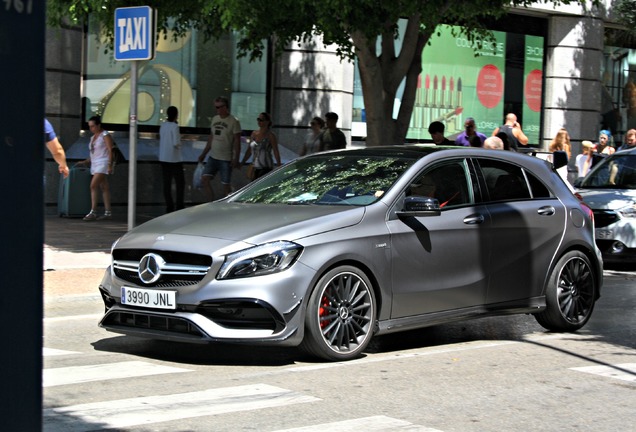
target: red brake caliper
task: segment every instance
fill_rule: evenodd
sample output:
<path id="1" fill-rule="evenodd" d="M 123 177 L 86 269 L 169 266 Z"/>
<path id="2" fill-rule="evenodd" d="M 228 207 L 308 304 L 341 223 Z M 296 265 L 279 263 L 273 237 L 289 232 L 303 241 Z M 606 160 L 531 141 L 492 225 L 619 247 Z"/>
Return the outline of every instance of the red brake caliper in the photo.
<path id="1" fill-rule="evenodd" d="M 329 324 L 328 320 L 324 319 L 328 314 L 328 307 L 330 303 L 329 300 L 326 295 L 324 295 L 321 300 L 321 306 L 319 309 L 319 315 L 320 321 L 319 319 L 321 329 L 323 329 Z"/>

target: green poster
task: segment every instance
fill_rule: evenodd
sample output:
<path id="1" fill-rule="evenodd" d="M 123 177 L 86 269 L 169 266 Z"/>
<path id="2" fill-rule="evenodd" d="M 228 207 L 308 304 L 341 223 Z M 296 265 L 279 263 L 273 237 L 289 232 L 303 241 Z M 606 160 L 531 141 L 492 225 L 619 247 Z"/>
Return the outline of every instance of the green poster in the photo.
<path id="1" fill-rule="evenodd" d="M 489 136 L 495 128 L 500 125 L 503 109 L 505 69 L 505 32 L 493 32 L 495 41 L 484 41 L 480 48 L 476 41 L 471 42 L 455 28 L 455 37 L 450 26 L 438 26 L 439 33 L 431 38 L 431 44 L 425 47 L 422 56 L 422 68 L 410 127 L 407 138 L 420 139 L 431 139 L 427 132 L 428 125 L 433 121 L 442 121 L 446 127 L 446 136 L 452 139 L 462 131 L 465 118 L 470 117 L 475 118 L 477 130 Z"/>
<path id="2" fill-rule="evenodd" d="M 532 36 L 525 35 L 525 42 L 524 80 L 523 117 L 522 129 L 527 136 L 530 144 L 538 144 L 539 142 L 541 115 L 542 89 L 543 75 L 543 57 L 544 37 Z"/>

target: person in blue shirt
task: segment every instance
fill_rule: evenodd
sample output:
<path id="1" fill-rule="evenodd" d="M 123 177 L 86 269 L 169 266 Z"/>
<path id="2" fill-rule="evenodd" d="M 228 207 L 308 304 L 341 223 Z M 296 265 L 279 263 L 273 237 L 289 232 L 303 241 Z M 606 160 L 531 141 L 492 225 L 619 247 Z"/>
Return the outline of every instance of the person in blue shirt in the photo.
<path id="1" fill-rule="evenodd" d="M 468 147 L 471 146 L 470 141 L 470 137 L 477 135 L 481 141 L 482 147 L 485 140 L 486 140 L 486 136 L 482 132 L 477 132 L 474 118 L 469 117 L 464 121 L 464 126 L 465 130 L 456 137 L 455 141 L 455 145 Z"/>
<path id="2" fill-rule="evenodd" d="M 66 159 L 65 152 L 63 148 L 58 139 L 54 129 L 50 122 L 45 118 L 44 121 L 44 129 L 45 141 L 46 145 L 54 159 L 58 164 L 60 173 L 63 174 L 64 178 L 68 177 L 69 173 L 69 169 L 67 165 Z"/>

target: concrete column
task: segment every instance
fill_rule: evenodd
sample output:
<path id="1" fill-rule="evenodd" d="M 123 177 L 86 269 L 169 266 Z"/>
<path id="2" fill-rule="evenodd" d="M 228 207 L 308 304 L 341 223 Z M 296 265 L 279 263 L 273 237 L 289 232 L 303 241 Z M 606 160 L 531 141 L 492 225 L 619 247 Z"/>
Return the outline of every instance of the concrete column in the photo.
<path id="1" fill-rule="evenodd" d="M 310 119 L 315 116 L 323 117 L 326 112 L 333 111 L 339 115 L 338 127 L 345 133 L 349 144 L 351 140 L 354 66 L 352 62 L 341 61 L 336 53 L 335 46 L 324 47 L 321 39 L 316 38 L 305 44 L 294 43 L 278 57 L 273 59 L 272 70 L 271 106 L 275 128 L 280 144 L 297 153 L 301 147 L 309 128 Z"/>
<path id="2" fill-rule="evenodd" d="M 45 113 L 54 127 L 62 144 L 66 148 L 76 141 L 79 135 L 79 130 L 81 126 L 81 80 L 83 51 L 82 40 L 82 28 L 46 28 L 45 60 L 46 67 L 45 100 Z"/>
<path id="3" fill-rule="evenodd" d="M 542 145 L 547 147 L 559 129 L 564 126 L 568 131 L 572 142 L 572 167 L 575 156 L 581 152 L 581 140 L 596 141 L 601 121 L 601 67 L 603 47 L 604 24 L 602 20 L 596 18 L 583 16 L 551 16 L 549 24 L 546 61 L 544 110 Z"/>
<path id="4" fill-rule="evenodd" d="M 82 42 L 83 38 L 81 28 L 47 28 L 45 32 L 45 115 L 53 126 L 63 147 L 67 149 L 77 141 L 81 125 L 81 81 L 83 50 Z M 57 201 L 60 177 L 57 164 L 53 160 L 49 152 L 45 152 L 46 161 L 45 168 L 46 183 L 45 192 L 45 204 L 52 207 Z"/>

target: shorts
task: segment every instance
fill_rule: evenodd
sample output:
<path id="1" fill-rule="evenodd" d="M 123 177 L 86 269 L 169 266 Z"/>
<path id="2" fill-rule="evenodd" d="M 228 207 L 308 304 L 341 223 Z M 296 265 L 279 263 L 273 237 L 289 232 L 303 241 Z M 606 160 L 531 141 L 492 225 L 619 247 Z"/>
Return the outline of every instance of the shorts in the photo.
<path id="1" fill-rule="evenodd" d="M 92 175 L 99 173 L 104 174 L 108 174 L 108 165 L 109 163 L 107 159 L 103 160 L 91 160 L 91 165 L 90 170 Z"/>
<path id="2" fill-rule="evenodd" d="M 221 173 L 221 184 L 231 184 L 231 180 L 232 166 L 231 161 L 219 160 L 215 159 L 209 156 L 205 165 L 202 176 L 214 177 L 218 171 Z"/>

